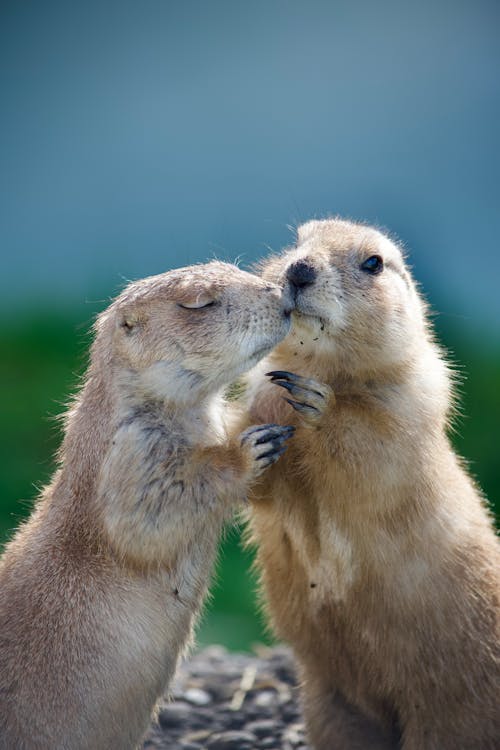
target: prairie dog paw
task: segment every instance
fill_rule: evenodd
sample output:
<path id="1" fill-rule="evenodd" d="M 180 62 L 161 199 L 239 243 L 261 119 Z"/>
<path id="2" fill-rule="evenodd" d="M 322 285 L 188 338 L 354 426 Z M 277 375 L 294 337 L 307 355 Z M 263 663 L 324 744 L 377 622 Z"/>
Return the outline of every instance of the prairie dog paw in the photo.
<path id="1" fill-rule="evenodd" d="M 249 452 L 253 464 L 252 471 L 255 477 L 259 476 L 265 469 L 275 463 L 286 450 L 286 441 L 293 436 L 295 429 L 293 426 L 284 426 L 273 424 L 260 425 L 252 426 L 245 430 L 240 436 L 241 445 L 243 449 Z"/>
<path id="2" fill-rule="evenodd" d="M 330 404 L 334 403 L 335 398 L 332 388 L 326 384 L 285 371 L 273 371 L 265 374 L 270 378 L 272 383 L 286 389 L 293 398 L 284 399 L 297 411 L 306 423 L 314 426 L 318 424 Z"/>

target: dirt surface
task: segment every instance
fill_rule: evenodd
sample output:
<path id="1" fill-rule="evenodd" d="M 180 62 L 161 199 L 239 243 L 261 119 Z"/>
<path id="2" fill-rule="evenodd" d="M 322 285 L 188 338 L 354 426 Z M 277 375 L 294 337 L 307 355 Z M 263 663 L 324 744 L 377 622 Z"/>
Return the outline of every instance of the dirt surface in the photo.
<path id="1" fill-rule="evenodd" d="M 182 665 L 170 690 L 170 697 L 166 696 L 160 703 L 157 722 L 150 727 L 143 745 L 143 750 L 309 750 L 304 733 L 304 725 L 301 717 L 293 663 L 289 651 L 281 647 L 260 650 L 257 656 L 230 653 L 220 646 L 212 646 L 202 651 Z"/>

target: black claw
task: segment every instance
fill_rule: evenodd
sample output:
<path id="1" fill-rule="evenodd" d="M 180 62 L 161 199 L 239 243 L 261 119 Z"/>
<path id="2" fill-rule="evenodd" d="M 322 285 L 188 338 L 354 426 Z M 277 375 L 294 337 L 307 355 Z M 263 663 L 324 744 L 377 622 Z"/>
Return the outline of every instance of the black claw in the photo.
<path id="1" fill-rule="evenodd" d="M 275 451 L 274 455 L 271 458 L 272 463 L 274 463 L 285 453 L 287 449 L 287 445 L 283 445 L 279 450 Z"/>
<path id="2" fill-rule="evenodd" d="M 272 447 L 269 451 L 263 453 L 258 456 L 257 455 L 257 460 L 261 461 L 260 460 L 272 457 L 279 451 L 276 447 Z"/>
<path id="3" fill-rule="evenodd" d="M 301 412 L 317 412 L 318 414 L 318 410 L 314 407 L 307 404 L 301 403 L 285 397 L 284 400 L 292 406 L 296 411 Z"/>
<path id="4" fill-rule="evenodd" d="M 319 398 L 324 398 L 323 394 L 319 393 L 319 392 L 309 388 L 299 385 L 295 385 L 287 381 L 283 381 L 273 380 L 273 383 L 276 385 L 284 388 L 294 396 L 306 397 L 310 394 L 316 394 Z"/>
<path id="5" fill-rule="evenodd" d="M 261 432 L 264 430 L 268 430 L 281 427 L 280 425 L 274 424 L 267 424 L 263 425 L 259 425 L 249 430 L 244 436 L 241 440 L 241 444 L 245 444 L 255 433 Z"/>
<path id="6" fill-rule="evenodd" d="M 288 426 L 284 427 L 280 426 L 276 426 L 269 429 L 260 437 L 255 441 L 255 445 L 266 443 L 278 438 L 287 439 L 292 435 L 295 429 L 296 428 Z"/>
<path id="7" fill-rule="evenodd" d="M 267 466 L 271 464 L 276 462 L 285 452 L 288 446 L 284 445 L 278 449 L 273 449 L 257 457 L 257 460 L 261 461 L 265 459 L 264 465 Z"/>
<path id="8" fill-rule="evenodd" d="M 261 444 L 264 446 L 271 446 L 267 452 L 280 449 L 291 436 L 291 432 L 290 434 L 283 435 L 281 436 L 277 436 L 270 440 L 259 444 Z M 265 453 L 261 455 L 266 455 Z"/>
<path id="9" fill-rule="evenodd" d="M 254 434 L 256 432 L 280 427 L 280 425 L 272 423 L 268 424 L 264 424 L 256 426 L 248 431 L 248 435 Z"/>
<path id="10" fill-rule="evenodd" d="M 288 381 L 284 380 L 279 380 L 273 379 L 273 383 L 288 390 L 289 391 L 293 391 L 291 390 L 297 387 Z"/>
<path id="11" fill-rule="evenodd" d="M 293 393 L 293 389 L 299 389 L 305 392 L 313 393 L 324 399 L 324 394 L 316 390 L 308 384 L 308 380 L 295 374 L 284 371 L 275 371 L 265 374 L 271 377 L 271 381 L 272 383 L 288 390 Z"/>
<path id="12" fill-rule="evenodd" d="M 290 372 L 286 371 L 273 371 L 266 373 L 266 376 L 270 377 L 273 379 L 286 379 L 291 380 L 293 381 L 297 376 L 294 374 Z"/>

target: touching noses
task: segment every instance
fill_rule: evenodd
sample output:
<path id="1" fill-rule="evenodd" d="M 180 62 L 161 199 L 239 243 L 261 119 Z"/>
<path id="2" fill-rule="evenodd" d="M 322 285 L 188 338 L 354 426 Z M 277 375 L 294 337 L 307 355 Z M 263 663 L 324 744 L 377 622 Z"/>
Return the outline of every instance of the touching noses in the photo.
<path id="1" fill-rule="evenodd" d="M 316 272 L 312 265 L 304 260 L 299 260 L 290 265 L 287 270 L 286 275 L 287 279 L 295 290 L 301 289 L 313 283 L 316 277 Z"/>

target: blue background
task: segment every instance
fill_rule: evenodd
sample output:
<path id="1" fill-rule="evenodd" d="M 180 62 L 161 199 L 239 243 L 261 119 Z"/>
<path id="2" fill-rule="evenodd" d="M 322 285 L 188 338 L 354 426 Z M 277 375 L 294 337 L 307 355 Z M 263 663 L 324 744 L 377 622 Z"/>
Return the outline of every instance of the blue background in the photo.
<path id="1" fill-rule="evenodd" d="M 3 2 L 0 22 L 1 118 L 0 192 L 2 209 L 0 244 L 6 255 L 4 300 L 24 302 L 31 295 L 74 299 L 97 287 L 108 292 L 123 280 L 215 256 L 248 260 L 291 241 L 287 226 L 332 212 L 386 225 L 409 246 L 416 271 L 428 290 L 441 294 L 443 312 L 463 317 L 466 327 L 476 327 L 475 316 L 498 332 L 499 234 L 500 5 L 496 2 L 393 1 L 373 2 L 94 2 Z"/>

